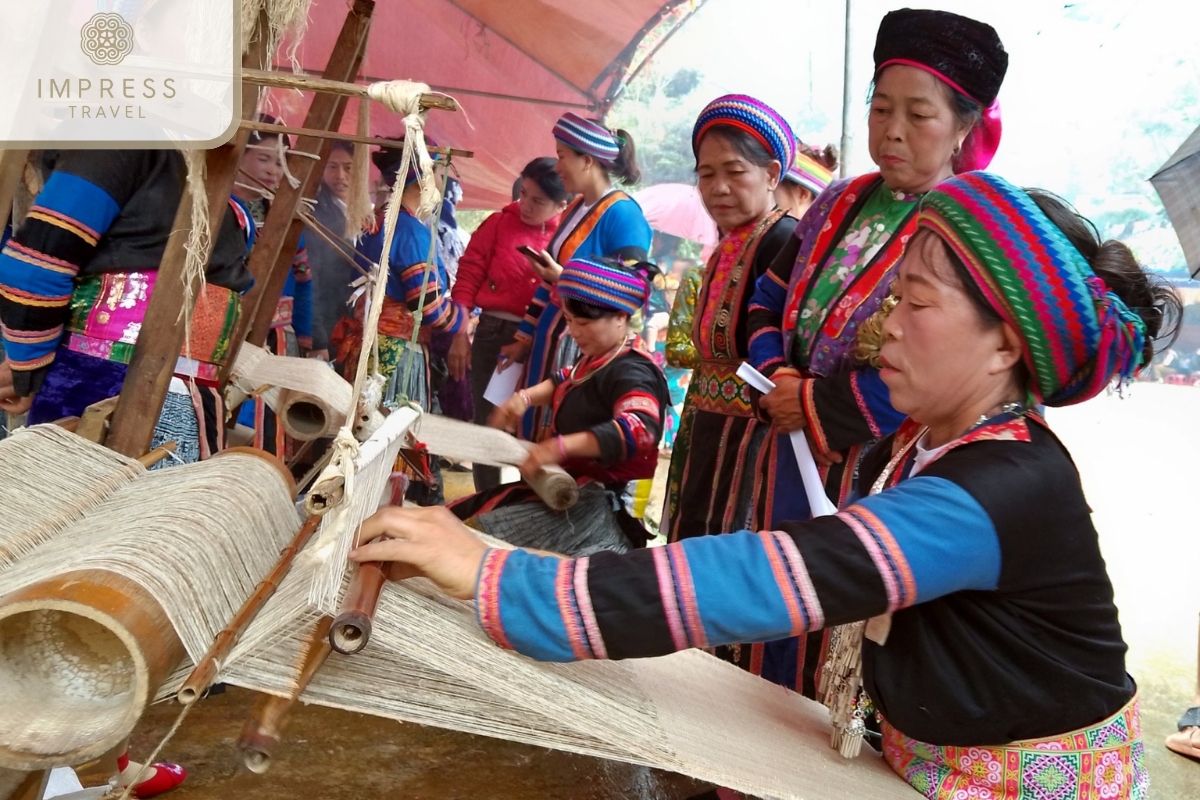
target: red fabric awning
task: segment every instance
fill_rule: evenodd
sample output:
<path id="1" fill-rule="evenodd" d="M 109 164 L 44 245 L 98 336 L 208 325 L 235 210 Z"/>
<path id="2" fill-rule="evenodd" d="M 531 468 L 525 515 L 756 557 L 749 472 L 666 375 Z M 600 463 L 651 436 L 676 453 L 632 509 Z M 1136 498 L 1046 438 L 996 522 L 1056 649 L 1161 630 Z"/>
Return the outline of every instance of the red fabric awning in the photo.
<path id="1" fill-rule="evenodd" d="M 456 162 L 464 184 L 464 207 L 498 207 L 509 200 L 512 183 L 521 169 L 531 158 L 555 154 L 550 128 L 565 109 L 602 117 L 617 96 L 642 43 L 651 44 L 647 37 L 665 37 L 694 12 L 703 0 L 614 0 L 592 3 L 569 0 L 377 0 L 360 81 L 407 79 L 422 82 L 457 98 L 465 112 L 429 112 L 427 133 L 441 144 L 474 151 L 476 157 Z M 347 0 L 314 0 L 307 29 L 297 53 L 303 70 L 322 73 L 346 14 Z M 276 93 L 274 105 L 290 124 L 301 123 L 308 101 L 294 93 Z M 401 131 L 400 118 L 376 106 L 372 112 L 372 133 L 387 136 Z M 353 130 L 357 116 L 356 103 L 350 103 L 341 129 Z"/>

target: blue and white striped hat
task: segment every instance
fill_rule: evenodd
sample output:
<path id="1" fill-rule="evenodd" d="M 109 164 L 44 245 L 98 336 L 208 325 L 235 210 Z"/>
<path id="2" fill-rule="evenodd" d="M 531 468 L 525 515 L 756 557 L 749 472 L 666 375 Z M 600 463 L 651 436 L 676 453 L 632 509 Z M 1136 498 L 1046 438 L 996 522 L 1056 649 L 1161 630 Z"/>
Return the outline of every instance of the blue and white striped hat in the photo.
<path id="1" fill-rule="evenodd" d="M 618 158 L 620 150 L 618 140 L 611 132 L 596 121 L 587 119 L 569 111 L 560 117 L 553 129 L 554 138 L 577 152 L 591 156 L 604 163 L 612 163 Z"/>

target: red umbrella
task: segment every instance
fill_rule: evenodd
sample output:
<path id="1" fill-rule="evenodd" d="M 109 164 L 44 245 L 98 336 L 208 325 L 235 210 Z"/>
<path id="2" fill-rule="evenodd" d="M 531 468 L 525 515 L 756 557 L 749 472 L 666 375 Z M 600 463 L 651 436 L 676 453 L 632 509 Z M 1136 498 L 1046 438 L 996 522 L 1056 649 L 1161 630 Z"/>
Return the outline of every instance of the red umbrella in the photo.
<path id="1" fill-rule="evenodd" d="M 509 201 L 512 184 L 522 167 L 532 158 L 555 154 L 551 126 L 565 110 L 602 118 L 630 76 L 702 4 L 703 0 L 612 0 L 602 3 L 557 0 L 377 0 L 360 81 L 406 79 L 422 82 L 456 97 L 464 109 L 459 113 L 430 112 L 427 131 L 439 143 L 474 151 L 476 157 L 456 162 L 464 183 L 464 207 L 498 207 Z M 322 72 L 347 11 L 347 0 L 314 0 L 297 57 L 306 72 Z M 372 110 L 372 132 L 376 135 L 398 134 L 402 127 L 399 118 L 377 106 Z M 302 121 L 307 101 L 292 93 L 274 93 L 288 122 Z M 341 129 L 348 132 L 354 128 L 358 110 L 351 100 Z"/>
<path id="2" fill-rule="evenodd" d="M 698 189 L 694 185 L 678 183 L 665 183 L 648 187 L 636 193 L 635 198 L 641 207 L 648 223 L 654 230 L 707 245 L 715 245 L 719 238 L 716 225 L 703 205 Z"/>

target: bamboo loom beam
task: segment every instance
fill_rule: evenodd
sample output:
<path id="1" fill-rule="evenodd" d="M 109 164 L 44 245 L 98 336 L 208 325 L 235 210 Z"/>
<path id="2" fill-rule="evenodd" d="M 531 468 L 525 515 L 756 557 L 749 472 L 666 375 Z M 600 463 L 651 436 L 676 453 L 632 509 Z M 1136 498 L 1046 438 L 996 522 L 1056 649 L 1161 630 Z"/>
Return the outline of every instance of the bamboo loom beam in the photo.
<path id="1" fill-rule="evenodd" d="M 287 697 L 264 695 L 258 700 L 247 719 L 237 744 L 247 768 L 257 774 L 263 774 L 269 769 L 272 753 L 280 741 L 291 709 L 332 652 L 329 640 L 329 632 L 334 619 L 327 615 L 319 620 L 310 635 L 304 658 L 294 691 Z"/>
<path id="2" fill-rule="evenodd" d="M 193 205 L 192 193 L 185 186 L 175 217 L 140 332 L 105 442 L 106 446 L 129 457 L 139 457 L 148 450 L 187 332 L 179 323 L 181 310 L 187 316 L 199 292 L 200 276 L 185 278 L 186 246 L 190 234 Z M 248 141 L 249 131 L 239 131 L 232 143 L 207 151 L 205 185 L 210 239 L 215 241 L 226 214 L 240 160 Z M 266 59 L 266 37 L 260 37 L 242 59 L 247 66 L 261 65 Z M 256 113 L 257 97 L 255 92 L 242 92 L 241 118 L 251 117 Z"/>
<path id="3" fill-rule="evenodd" d="M 241 127 L 245 129 L 272 133 L 291 134 L 316 138 L 368 144 L 399 149 L 404 146 L 404 141 L 380 137 L 364 136 L 332 130 L 328 131 L 310 128 L 302 128 L 258 121 L 246 120 L 241 123 Z M 438 146 L 427 147 L 429 152 L 460 157 L 474 157 L 474 151 Z"/>
<path id="4" fill-rule="evenodd" d="M 385 564 L 381 562 L 366 562 L 359 565 L 346 592 L 341 611 L 334 620 L 328 634 L 330 646 L 340 654 L 351 655 L 361 651 L 368 643 L 372 628 L 372 624 L 381 592 L 386 581 Z"/>
<path id="5" fill-rule="evenodd" d="M 304 73 L 294 73 L 248 69 L 243 69 L 242 74 L 243 81 L 260 85 L 339 94 L 354 97 L 365 98 L 369 97 L 367 85 L 341 81 Z M 419 105 L 423 110 L 436 109 L 451 111 L 457 111 L 461 108 L 453 98 L 441 93 L 431 92 L 420 95 Z"/>
<path id="6" fill-rule="evenodd" d="M 303 228 L 294 215 L 302 197 L 315 197 L 321 178 L 319 164 L 314 159 L 288 154 L 289 170 L 300 180 L 300 188 L 294 188 L 286 181 L 278 190 L 268 212 L 263 231 L 250 255 L 249 267 L 256 283 L 245 298 L 243 314 L 232 339 L 230 357 L 221 375 L 221 385 L 225 384 L 242 342 L 247 341 L 260 346 L 264 344 Z M 325 77 L 334 80 L 348 80 L 357 74 L 361 65 L 375 5 L 374 0 L 356 0 L 347 15 L 326 68 Z M 313 100 L 303 127 L 307 129 L 328 130 L 339 127 L 347 97 L 319 93 Z M 298 140 L 295 150 L 324 157 L 328 147 L 326 140 L 305 136 Z"/>
<path id="7" fill-rule="evenodd" d="M 224 629 L 215 636 L 213 643 L 178 690 L 176 698 L 181 704 L 188 705 L 196 701 L 217 678 L 221 663 L 225 661 L 235 644 L 254 618 L 273 595 L 289 571 L 296 557 L 303 549 L 319 526 L 320 516 L 311 516 L 303 524 L 288 547 L 282 552 L 271 573 L 263 579 Z"/>

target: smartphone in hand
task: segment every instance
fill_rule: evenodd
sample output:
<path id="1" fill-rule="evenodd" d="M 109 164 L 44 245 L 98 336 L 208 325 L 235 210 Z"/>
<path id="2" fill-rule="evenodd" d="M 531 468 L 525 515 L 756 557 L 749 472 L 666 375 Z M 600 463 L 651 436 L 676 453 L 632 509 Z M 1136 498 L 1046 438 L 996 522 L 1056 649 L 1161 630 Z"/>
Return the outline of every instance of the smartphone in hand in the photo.
<path id="1" fill-rule="evenodd" d="M 527 245 L 517 245 L 516 250 L 522 254 L 536 261 L 540 261 L 541 257 L 540 253 Z"/>

